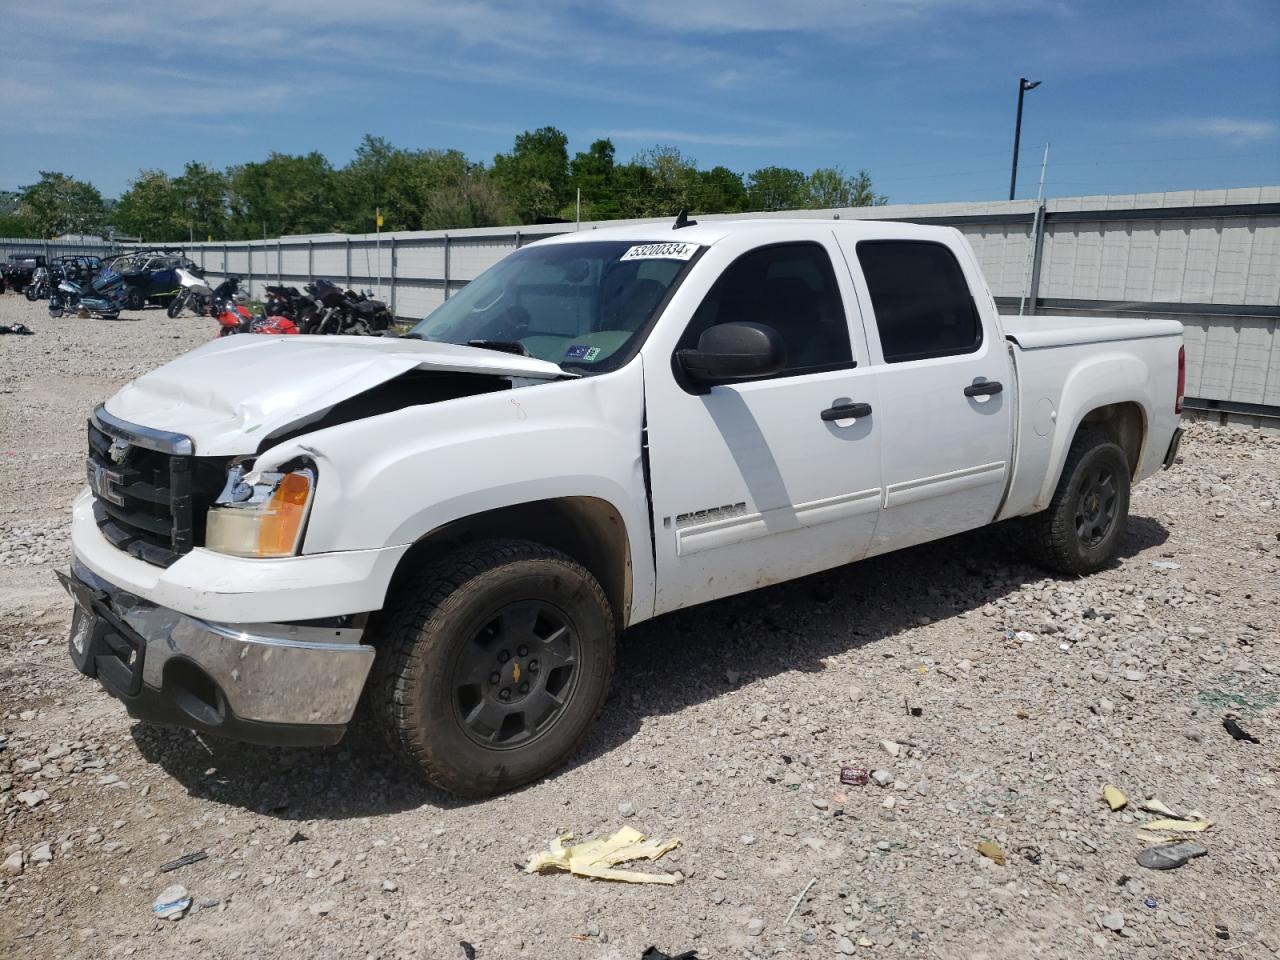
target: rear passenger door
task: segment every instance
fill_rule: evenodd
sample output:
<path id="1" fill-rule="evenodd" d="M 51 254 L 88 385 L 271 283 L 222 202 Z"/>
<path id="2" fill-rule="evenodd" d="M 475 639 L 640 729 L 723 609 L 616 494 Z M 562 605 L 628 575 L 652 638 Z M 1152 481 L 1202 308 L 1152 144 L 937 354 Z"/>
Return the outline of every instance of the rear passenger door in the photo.
<path id="1" fill-rule="evenodd" d="M 981 526 L 993 520 L 1003 494 L 1011 459 L 1013 390 L 1005 344 L 1000 339 L 981 275 L 963 245 L 911 239 L 856 240 L 846 235 L 840 241 L 853 272 L 873 361 L 876 365 L 882 447 L 883 508 L 868 555 L 881 553 Z M 982 293 L 982 310 L 972 290 Z"/>

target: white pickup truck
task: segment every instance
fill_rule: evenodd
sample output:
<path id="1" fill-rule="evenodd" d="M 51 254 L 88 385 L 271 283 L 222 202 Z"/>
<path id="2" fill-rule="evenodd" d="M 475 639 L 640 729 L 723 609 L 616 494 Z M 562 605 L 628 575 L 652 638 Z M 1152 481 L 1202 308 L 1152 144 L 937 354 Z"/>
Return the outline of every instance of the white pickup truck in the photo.
<path id="1" fill-rule="evenodd" d="M 74 501 L 72 569 L 62 579 L 76 601 L 69 653 L 137 718 L 262 743 L 324 744 L 341 739 L 361 700 L 402 752 L 438 785 L 467 796 L 497 793 L 550 772 L 579 744 L 607 698 L 618 631 L 664 613 L 1016 517 L 1045 565 L 1069 575 L 1096 571 L 1111 559 L 1127 515 L 1130 487 L 1176 457 L 1183 376 L 1182 325 L 1173 321 L 1000 316 L 970 248 L 958 230 L 890 222 L 749 220 L 684 225 L 683 221 L 559 235 L 512 252 L 400 338 L 235 336 L 208 343 L 122 388 L 89 419 L 89 487 Z"/>

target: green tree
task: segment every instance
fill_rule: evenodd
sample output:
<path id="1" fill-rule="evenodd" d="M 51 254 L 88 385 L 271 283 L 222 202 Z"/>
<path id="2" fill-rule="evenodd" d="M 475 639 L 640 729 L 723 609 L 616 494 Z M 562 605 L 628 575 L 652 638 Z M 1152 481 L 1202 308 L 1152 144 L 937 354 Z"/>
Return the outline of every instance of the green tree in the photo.
<path id="1" fill-rule="evenodd" d="M 622 206 L 617 195 L 615 148 L 610 139 L 598 139 L 592 143 L 587 151 L 577 153 L 571 163 L 571 186 L 581 191 L 583 220 L 604 220 L 617 219 L 622 216 Z"/>
<path id="2" fill-rule="evenodd" d="M 682 209 L 695 209 L 699 182 L 696 161 L 685 156 L 675 147 L 658 145 L 634 157 L 633 163 L 646 168 L 650 175 L 650 188 L 644 216 L 674 216 Z"/>
<path id="3" fill-rule="evenodd" d="M 512 153 L 496 155 L 491 172 L 495 182 L 522 224 L 558 215 L 571 200 L 570 176 L 566 134 L 553 127 L 545 127 L 516 136 Z"/>
<path id="4" fill-rule="evenodd" d="M 290 155 L 272 152 L 266 161 L 249 163 L 229 169 L 229 231 L 234 237 L 245 239 L 289 235 L 332 231 L 338 222 L 336 198 L 337 178 L 327 159 L 315 151 L 306 155 Z"/>
<path id="5" fill-rule="evenodd" d="M 466 163 L 465 168 L 429 192 L 426 199 L 421 225 L 422 229 L 449 229 L 473 227 L 497 226 L 507 220 L 508 213 L 488 171 L 482 165 Z"/>
<path id="6" fill-rule="evenodd" d="M 227 196 L 229 184 L 227 175 L 199 163 L 192 162 L 185 165 L 183 174 L 173 180 L 173 187 L 177 200 L 180 220 L 185 229 L 184 236 L 199 241 L 211 237 L 220 238 L 226 235 L 227 225 Z"/>
<path id="7" fill-rule="evenodd" d="M 162 170 L 142 170 L 131 180 L 129 188 L 118 200 L 113 219 L 115 227 L 122 235 L 162 243 L 185 238 L 187 232 L 183 222 L 180 199 L 173 182 Z"/>
<path id="8" fill-rule="evenodd" d="M 865 170 L 860 170 L 856 176 L 847 176 L 841 168 L 820 168 L 813 171 L 808 180 L 808 197 L 805 206 L 816 209 L 881 205 L 887 202 L 887 198 L 874 193 L 869 175 Z"/>
<path id="9" fill-rule="evenodd" d="M 18 206 L 18 214 L 38 237 L 48 238 L 68 233 L 92 233 L 100 231 L 105 225 L 107 209 L 100 192 L 90 183 L 57 172 L 41 171 L 39 182 L 22 188 Z"/>
<path id="10" fill-rule="evenodd" d="M 717 166 L 708 170 L 699 172 L 698 176 L 696 209 L 700 212 L 713 213 L 734 213 L 747 209 L 747 190 L 741 175 L 723 166 Z"/>
<path id="11" fill-rule="evenodd" d="M 755 171 L 750 175 L 748 187 L 748 209 L 759 211 L 774 211 L 805 208 L 808 203 L 808 179 L 803 172 L 793 169 L 770 166 Z"/>

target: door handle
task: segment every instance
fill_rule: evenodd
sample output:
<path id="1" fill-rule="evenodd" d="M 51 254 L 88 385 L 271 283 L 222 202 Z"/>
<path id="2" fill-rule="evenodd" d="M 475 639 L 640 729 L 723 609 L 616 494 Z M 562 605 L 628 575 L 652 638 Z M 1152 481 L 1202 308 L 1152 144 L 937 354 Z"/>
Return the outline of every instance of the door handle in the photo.
<path id="1" fill-rule="evenodd" d="M 997 381 L 986 381 L 972 384 L 964 388 L 964 395 L 970 398 L 980 396 L 986 396 L 995 395 L 1001 393 L 1003 388 L 1001 383 Z"/>
<path id="2" fill-rule="evenodd" d="M 822 411 L 820 415 L 823 421 L 828 422 L 866 417 L 871 415 L 872 409 L 871 405 L 867 403 L 854 402 L 838 404 Z"/>

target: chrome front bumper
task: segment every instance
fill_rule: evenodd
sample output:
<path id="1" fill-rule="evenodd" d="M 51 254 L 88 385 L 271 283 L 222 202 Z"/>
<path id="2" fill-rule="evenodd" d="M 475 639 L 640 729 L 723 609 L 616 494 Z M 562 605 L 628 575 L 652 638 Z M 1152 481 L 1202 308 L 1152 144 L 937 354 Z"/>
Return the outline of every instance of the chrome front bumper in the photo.
<path id="1" fill-rule="evenodd" d="M 75 560 L 70 574 L 58 576 L 76 602 L 69 653 L 80 671 L 94 677 L 138 719 L 186 727 L 248 741 L 271 743 L 332 743 L 340 739 L 355 710 L 374 658 L 373 647 L 361 644 L 363 627 L 268 623 L 218 624 L 161 607 L 116 587 Z"/>

